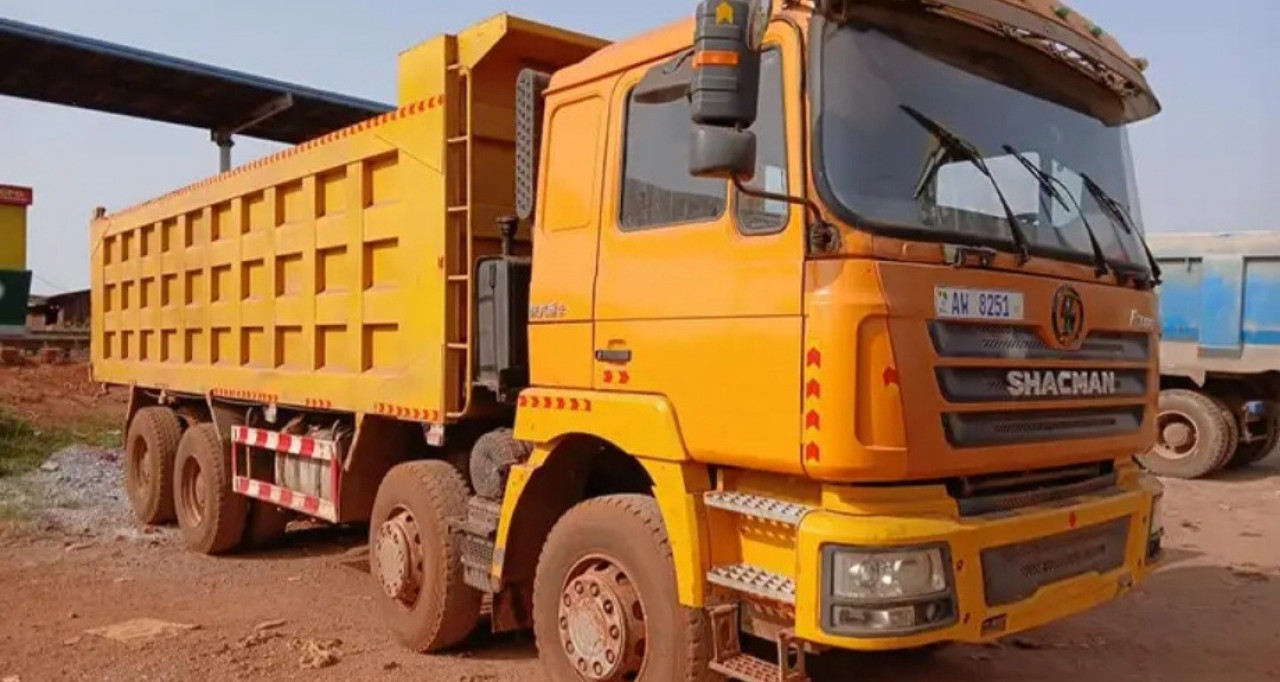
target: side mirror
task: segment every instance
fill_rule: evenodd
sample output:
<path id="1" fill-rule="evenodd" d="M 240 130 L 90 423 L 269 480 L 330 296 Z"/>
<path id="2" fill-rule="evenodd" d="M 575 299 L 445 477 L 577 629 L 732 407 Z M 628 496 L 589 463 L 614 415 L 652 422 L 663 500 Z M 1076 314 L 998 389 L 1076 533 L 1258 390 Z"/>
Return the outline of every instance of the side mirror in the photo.
<path id="1" fill-rule="evenodd" d="M 690 87 L 692 120 L 697 124 L 741 128 L 750 127 L 754 122 L 757 110 L 760 70 L 760 45 L 768 19 L 760 0 L 705 0 L 698 6 L 694 45 L 693 65 L 694 73 Z"/>
<path id="2" fill-rule="evenodd" d="M 757 144 L 755 133 L 749 131 L 716 126 L 695 125 L 691 138 L 690 173 L 696 177 L 712 177 L 748 181 L 755 175 Z"/>

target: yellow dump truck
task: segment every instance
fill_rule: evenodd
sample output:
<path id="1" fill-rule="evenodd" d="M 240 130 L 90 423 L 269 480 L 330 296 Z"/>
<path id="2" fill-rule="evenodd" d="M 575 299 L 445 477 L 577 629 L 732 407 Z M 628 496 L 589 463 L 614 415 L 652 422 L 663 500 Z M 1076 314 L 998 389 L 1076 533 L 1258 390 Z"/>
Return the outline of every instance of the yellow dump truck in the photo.
<path id="1" fill-rule="evenodd" d="M 552 680 L 803 680 L 805 655 L 828 650 L 931 649 L 936 643 L 988 641 L 1081 612 L 1123 594 L 1149 574 L 1161 548 L 1160 486 L 1131 460 L 1153 443 L 1157 378 L 1155 268 L 1132 213 L 1137 200 L 1125 126 L 1160 110 L 1142 69 L 1102 28 L 1051 0 L 826 0 L 815 3 L 708 0 L 691 19 L 615 44 L 503 15 L 403 53 L 398 110 L 93 222 L 93 364 L 99 381 L 130 387 L 125 486 L 142 522 L 177 521 L 191 550 L 214 554 L 271 542 L 299 514 L 336 523 L 368 523 L 372 575 L 388 628 L 409 648 L 430 652 L 458 645 L 476 626 L 487 598 L 496 630 L 531 627 Z M 741 632 L 777 643 L 776 661 L 743 653 Z"/>

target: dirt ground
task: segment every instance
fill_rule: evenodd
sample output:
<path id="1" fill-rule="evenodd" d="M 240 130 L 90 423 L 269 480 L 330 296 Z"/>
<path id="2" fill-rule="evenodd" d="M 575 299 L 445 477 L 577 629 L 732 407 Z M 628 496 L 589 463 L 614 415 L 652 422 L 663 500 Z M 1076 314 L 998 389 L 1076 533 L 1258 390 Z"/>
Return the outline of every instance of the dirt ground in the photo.
<path id="1" fill-rule="evenodd" d="M 127 402 L 127 391 L 118 388 L 108 392 L 91 380 L 88 363 L 73 363 L 56 365 L 33 364 L 22 366 L 0 366 L 0 409 L 8 410 L 41 426 L 51 426 L 122 419 Z"/>
<path id="2" fill-rule="evenodd" d="M 416 656 L 397 647 L 378 624 L 360 529 L 294 529 L 285 546 L 266 553 L 214 559 L 187 553 L 173 530 L 148 531 L 134 527 L 120 496 L 91 507 L 82 499 L 70 509 L 50 508 L 33 528 L 11 532 L 0 548 L 0 679 L 27 682 L 50 680 L 437 680 L 445 682 L 543 682 L 534 646 L 526 636 L 477 636 L 459 653 L 443 656 Z M 817 662 L 817 682 L 852 679 L 871 682 L 1044 680 L 1048 682 L 1138 680 L 1202 682 L 1206 679 L 1261 680 L 1280 679 L 1280 523 L 1280 462 L 1273 462 L 1217 480 L 1168 483 L 1168 552 L 1165 567 L 1134 594 L 1096 611 L 990 647 L 955 647 L 926 659 L 897 656 L 828 655 Z M 149 641 L 125 644 L 86 632 L 142 617 L 194 627 Z M 41 473 L 45 485 L 56 486 L 66 471 L 97 467 L 118 479 L 118 465 L 108 452 L 74 449 L 57 455 L 58 471 Z M 114 485 L 113 477 L 76 475 L 91 486 Z M 87 515 L 107 521 L 90 526 Z"/>
<path id="3" fill-rule="evenodd" d="M 212 559 L 186 552 L 175 529 L 143 529 L 133 521 L 119 486 L 119 452 L 111 449 L 78 446 L 61 450 L 31 474 L 0 480 L 0 500 L 19 500 L 33 511 L 24 522 L 0 522 L 0 682 L 183 680 L 427 680 L 443 682 L 545 682 L 530 637 L 476 635 L 458 654 L 417 656 L 395 645 L 381 626 L 372 599 L 375 588 L 368 575 L 362 528 L 294 528 L 283 546 L 263 553 Z M 1201 682 L 1212 678 L 1239 682 L 1280 679 L 1280 469 L 1280 456 L 1261 465 L 1206 481 L 1167 481 L 1167 555 L 1161 571 L 1129 596 L 1096 611 L 990 647 L 952 647 L 930 657 L 829 655 L 815 661 L 814 681 L 902 682 L 1119 681 Z M 72 368 L 34 369 L 18 385 L 0 376 L 0 404 L 20 397 L 35 420 L 73 419 L 87 411 L 122 411 L 120 397 L 101 398 Z M 137 620 L 164 632 L 123 643 L 101 629 Z"/>

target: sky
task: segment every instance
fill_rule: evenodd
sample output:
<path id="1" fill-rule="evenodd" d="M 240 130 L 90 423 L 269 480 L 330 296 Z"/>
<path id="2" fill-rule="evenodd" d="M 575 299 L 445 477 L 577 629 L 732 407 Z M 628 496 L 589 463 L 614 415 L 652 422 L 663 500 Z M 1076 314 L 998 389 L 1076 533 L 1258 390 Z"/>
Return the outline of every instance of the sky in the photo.
<path id="1" fill-rule="evenodd" d="M 1280 44 L 1270 34 L 1280 22 L 1280 4 L 1272 0 L 1222 0 L 1212 3 L 1172 0 L 1076 0 L 1070 4 L 1120 40 L 1131 53 L 1151 60 L 1147 75 L 1165 106 L 1160 117 L 1135 125 L 1131 132 L 1143 217 L 1150 232 L 1277 229 L 1271 181 L 1280 176 L 1280 139 L 1273 117 L 1280 108 Z M 696 0 L 638 0 L 630 3 L 587 0 L 470 0 L 463 2 L 388 0 L 111 0 L 0 0 L 0 16 L 368 99 L 395 102 L 397 53 L 442 32 L 455 32 L 501 11 L 616 40 L 692 13 Z M 117 210 L 215 173 L 218 157 L 206 131 L 0 97 L 0 183 L 34 186 L 37 200 L 30 212 L 28 260 L 37 294 L 88 287 L 88 222 L 95 206 Z M 234 151 L 237 164 L 277 150 L 278 146 L 240 139 Z"/>

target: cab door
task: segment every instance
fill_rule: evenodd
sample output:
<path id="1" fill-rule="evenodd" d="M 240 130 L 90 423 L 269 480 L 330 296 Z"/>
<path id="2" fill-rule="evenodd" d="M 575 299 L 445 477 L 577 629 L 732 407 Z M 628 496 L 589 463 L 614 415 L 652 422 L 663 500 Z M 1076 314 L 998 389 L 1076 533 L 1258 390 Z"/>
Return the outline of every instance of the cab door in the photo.
<path id="1" fill-rule="evenodd" d="M 656 65 L 650 63 L 623 76 L 613 96 L 612 109 L 624 113 L 611 121 L 607 166 L 616 177 L 606 178 L 596 279 L 593 386 L 598 389 L 663 395 L 671 401 L 686 445 L 695 459 L 709 463 L 799 473 L 803 263 L 805 258 L 803 210 L 786 202 L 765 201 L 739 194 L 727 181 L 693 178 L 688 172 L 690 113 L 686 98 L 659 105 L 634 101 L 633 88 Z M 792 193 L 804 186 L 798 133 L 788 133 L 788 122 L 798 132 L 800 70 L 793 51 L 775 43 L 763 53 L 760 114 L 754 128 L 758 141 L 757 171 L 750 185 L 778 193 Z"/>

